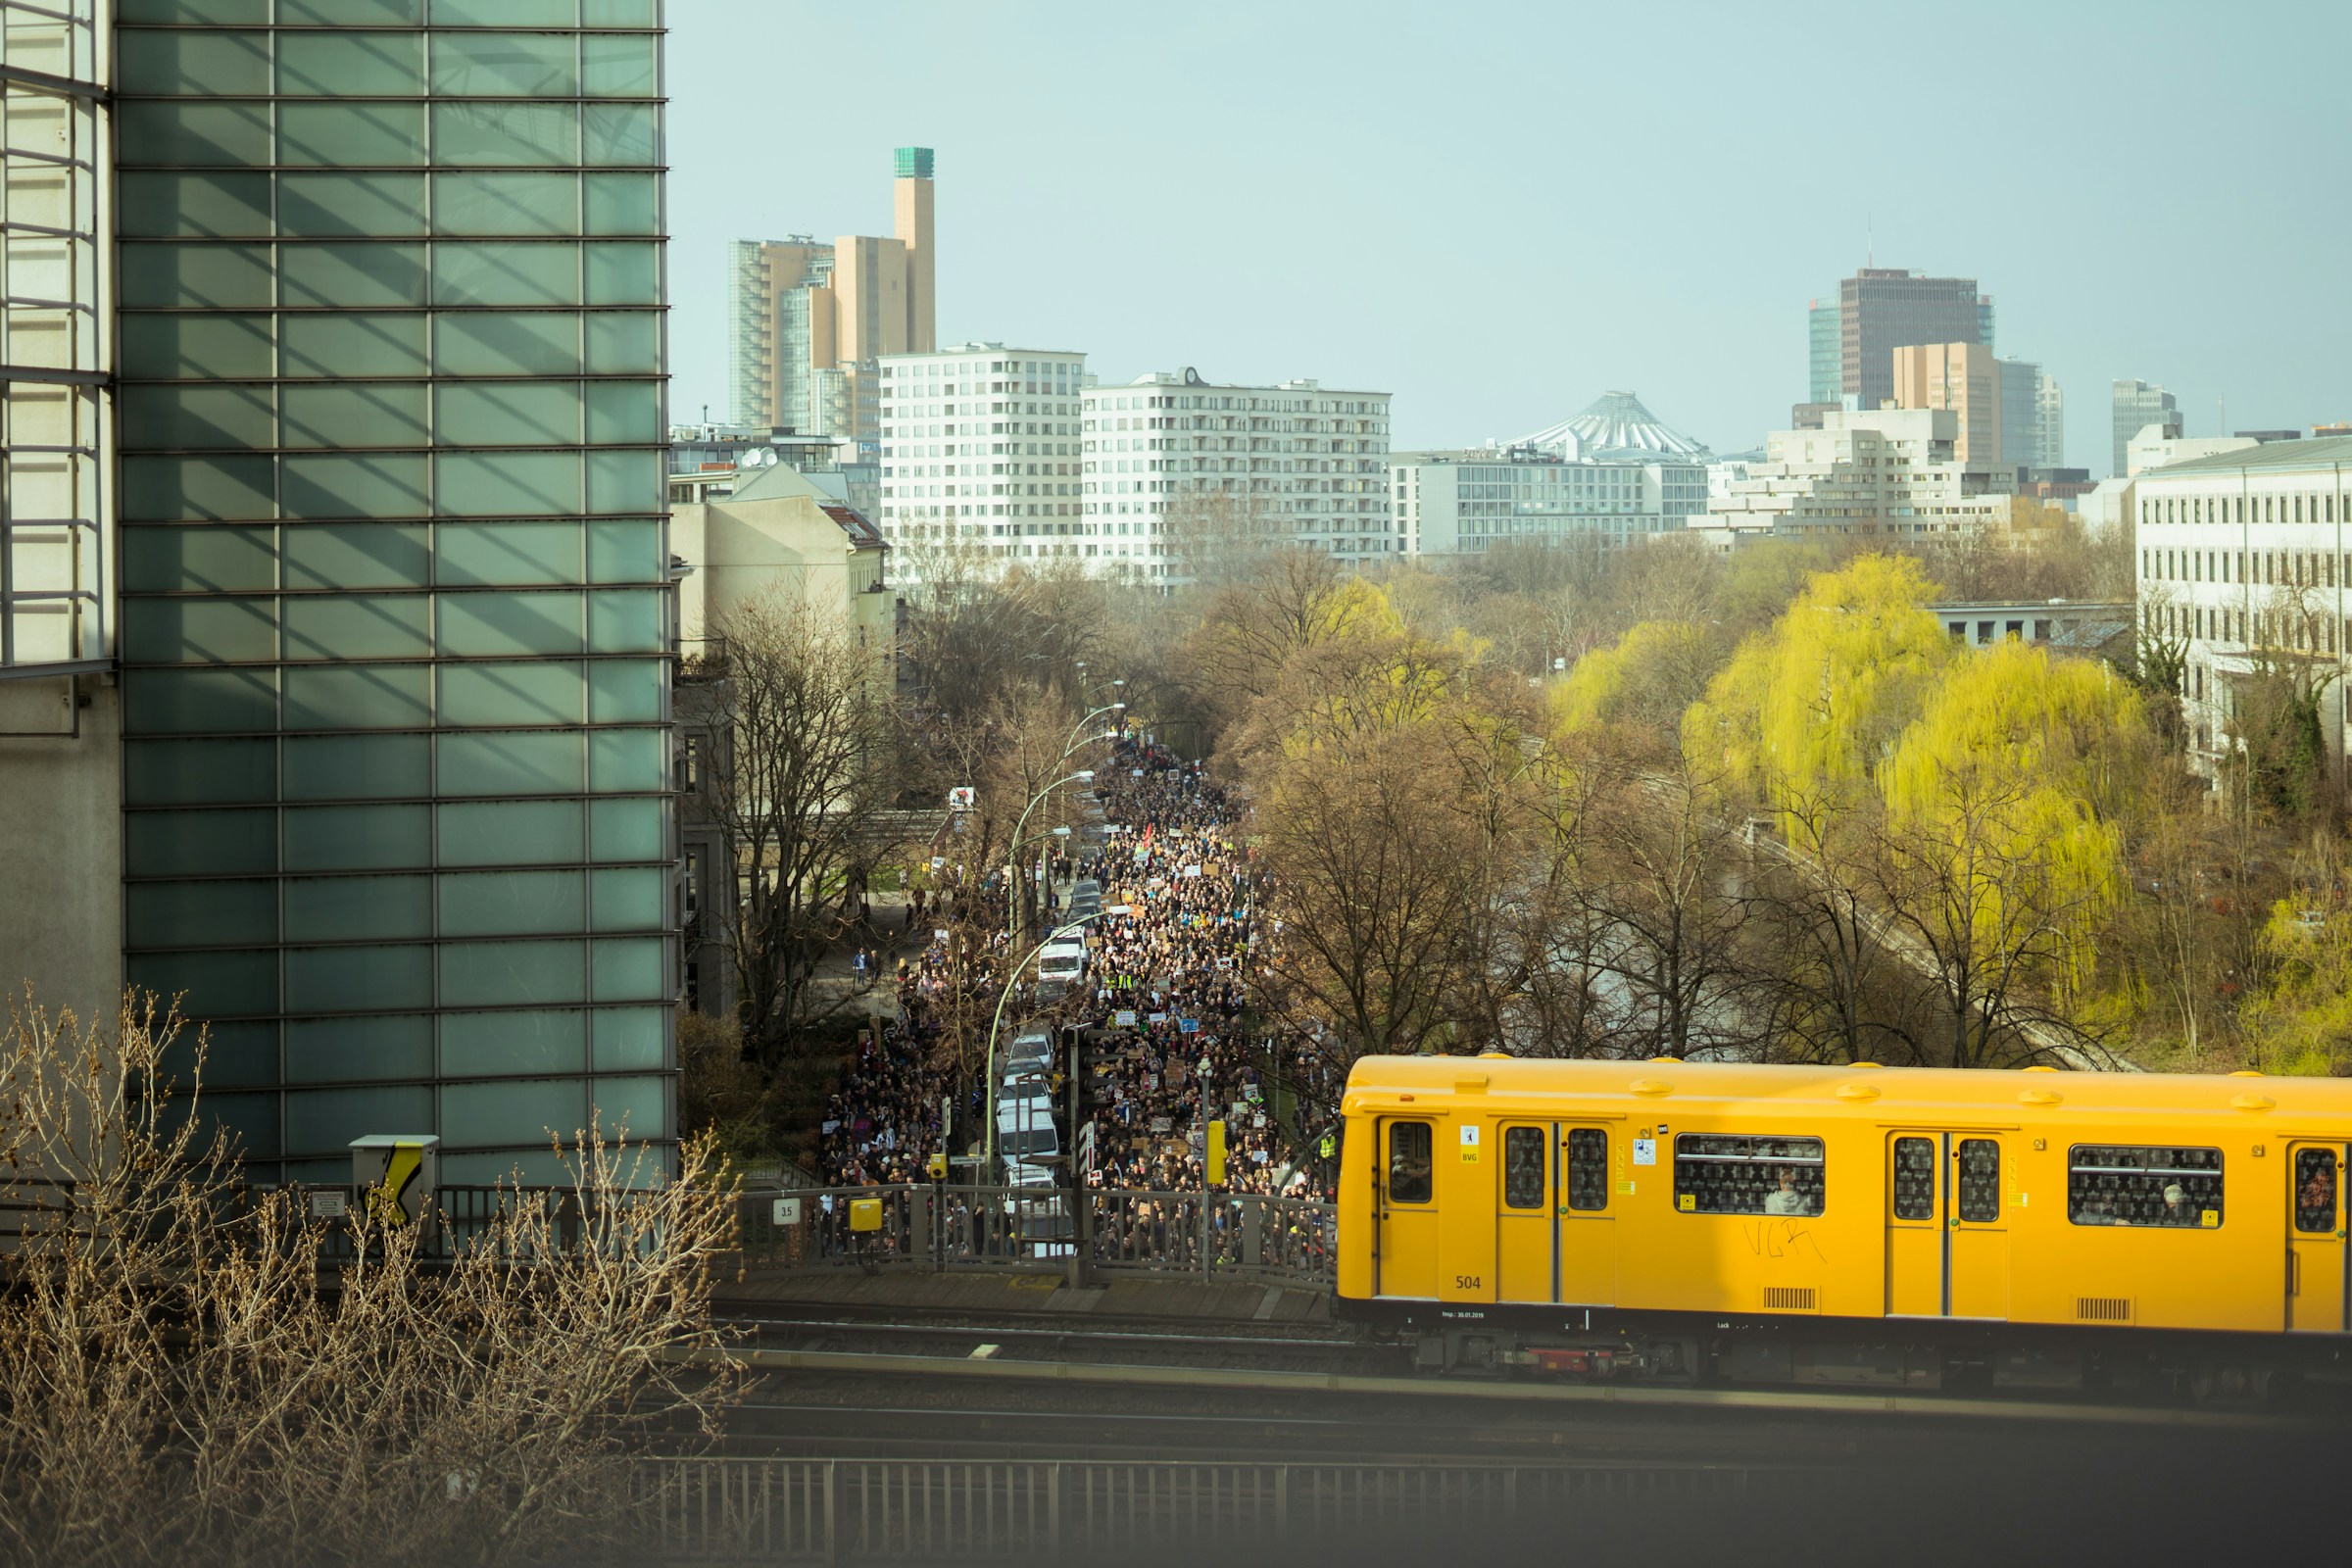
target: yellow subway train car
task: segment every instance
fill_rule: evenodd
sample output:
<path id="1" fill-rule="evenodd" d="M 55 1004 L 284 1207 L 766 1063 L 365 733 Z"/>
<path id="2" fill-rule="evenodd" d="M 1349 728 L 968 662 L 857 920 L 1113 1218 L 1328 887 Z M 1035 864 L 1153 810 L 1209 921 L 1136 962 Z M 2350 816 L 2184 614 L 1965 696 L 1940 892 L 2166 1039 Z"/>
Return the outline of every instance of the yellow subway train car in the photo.
<path id="1" fill-rule="evenodd" d="M 1521 1059 L 1487 1057 L 1365 1057 L 1345 1093 L 1338 1310 L 1414 1331 L 1427 1368 L 1519 1367 L 1577 1375 L 1936 1387 L 1955 1380 L 2048 1388 L 2174 1384 L 2198 1394 L 2256 1395 L 2283 1372 L 2311 1384 L 2352 1379 L 2352 1265 L 2343 1184 L 2352 1132 L 2352 1081 L 2204 1076 Z"/>

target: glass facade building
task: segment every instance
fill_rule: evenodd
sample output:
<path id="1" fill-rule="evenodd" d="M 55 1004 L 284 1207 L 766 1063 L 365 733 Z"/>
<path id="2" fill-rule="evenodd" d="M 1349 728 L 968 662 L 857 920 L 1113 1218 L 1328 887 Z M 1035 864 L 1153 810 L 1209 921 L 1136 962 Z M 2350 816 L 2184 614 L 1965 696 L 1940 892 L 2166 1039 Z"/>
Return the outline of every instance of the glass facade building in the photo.
<path id="1" fill-rule="evenodd" d="M 368 1132 L 438 1132 L 445 1182 L 547 1175 L 549 1136 L 625 1120 L 634 1137 L 674 1136 L 675 828 L 670 785 L 662 69 L 659 0 L 118 0 L 114 45 L 125 974 L 209 1022 L 208 1097 L 256 1160 L 294 1180 L 348 1172 L 347 1141 Z"/>

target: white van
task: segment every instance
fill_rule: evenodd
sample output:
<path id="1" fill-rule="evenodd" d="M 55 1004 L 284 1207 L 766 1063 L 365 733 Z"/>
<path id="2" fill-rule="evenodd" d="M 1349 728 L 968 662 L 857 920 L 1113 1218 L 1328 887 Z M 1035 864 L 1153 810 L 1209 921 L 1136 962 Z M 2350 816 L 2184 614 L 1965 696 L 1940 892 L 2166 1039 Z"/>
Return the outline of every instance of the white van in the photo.
<path id="1" fill-rule="evenodd" d="M 1054 1161 L 1061 1152 L 1052 1098 L 1038 1085 L 1023 1085 L 1015 1092 L 1001 1095 L 998 1103 L 998 1152 L 1004 1162 L 1005 1184 L 1025 1188 L 1055 1186 Z"/>
<path id="2" fill-rule="evenodd" d="M 1066 987 L 1077 983 L 1085 969 L 1086 949 L 1082 940 L 1065 939 L 1052 942 L 1044 948 L 1039 960 L 1039 977 L 1041 982 L 1052 983 Z"/>

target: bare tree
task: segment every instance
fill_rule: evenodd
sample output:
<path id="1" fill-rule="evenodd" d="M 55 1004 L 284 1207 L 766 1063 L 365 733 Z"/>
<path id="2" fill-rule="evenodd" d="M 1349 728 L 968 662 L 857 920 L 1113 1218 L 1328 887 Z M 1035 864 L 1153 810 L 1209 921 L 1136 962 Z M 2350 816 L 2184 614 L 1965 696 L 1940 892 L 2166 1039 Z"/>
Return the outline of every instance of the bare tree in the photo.
<path id="1" fill-rule="evenodd" d="M 872 831 L 875 814 L 891 797 L 894 696 L 887 686 L 887 651 L 866 644 L 845 619 L 798 600 L 771 594 L 733 611 L 718 623 L 726 654 L 717 677 L 690 686 L 681 720 L 710 734 L 709 755 L 696 772 L 694 808 L 720 830 L 733 858 L 728 889 L 710 898 L 721 944 L 732 961 L 747 1041 L 764 1064 L 774 1068 L 805 1029 L 850 1004 L 852 992 L 816 985 L 818 965 L 828 951 L 860 916 L 869 872 L 892 844 Z"/>

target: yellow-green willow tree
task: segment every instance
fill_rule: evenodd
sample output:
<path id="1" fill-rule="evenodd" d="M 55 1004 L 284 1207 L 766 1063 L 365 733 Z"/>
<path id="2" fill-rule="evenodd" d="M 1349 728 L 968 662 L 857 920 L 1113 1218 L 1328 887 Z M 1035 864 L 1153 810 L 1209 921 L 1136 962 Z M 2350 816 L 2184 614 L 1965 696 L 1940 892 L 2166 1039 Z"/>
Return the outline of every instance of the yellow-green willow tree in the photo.
<path id="1" fill-rule="evenodd" d="M 2135 690 L 2105 666 L 2012 642 L 1957 660 L 1877 773 L 1886 810 L 1883 905 L 1935 970 L 1952 1019 L 1950 1057 L 1955 1065 L 1985 1065 L 2046 1050 L 2052 1027 L 2070 1029 L 2074 1003 L 2092 969 L 2098 934 L 2126 893 L 2120 821 L 2150 761 L 2149 728 Z"/>
<path id="2" fill-rule="evenodd" d="M 1557 736 L 1623 719 L 1663 725 L 1670 734 L 1720 660 L 1703 627 L 1690 621 L 1662 620 L 1638 623 L 1615 644 L 1583 655 L 1565 679 L 1551 688 L 1547 704 L 1549 724 Z"/>

